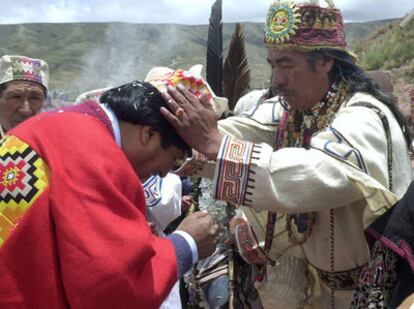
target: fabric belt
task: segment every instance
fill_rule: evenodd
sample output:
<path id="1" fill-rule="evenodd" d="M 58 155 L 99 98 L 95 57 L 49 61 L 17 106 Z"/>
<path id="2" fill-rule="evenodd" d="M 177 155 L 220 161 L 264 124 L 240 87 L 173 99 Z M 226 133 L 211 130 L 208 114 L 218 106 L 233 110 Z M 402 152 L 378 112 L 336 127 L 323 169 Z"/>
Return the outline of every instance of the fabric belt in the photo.
<path id="1" fill-rule="evenodd" d="M 316 270 L 322 282 L 325 285 L 329 287 L 331 283 L 331 279 L 333 281 L 335 290 L 353 290 L 357 288 L 357 286 L 361 272 L 365 265 L 349 270 L 337 272 L 330 272 L 321 270 L 312 265 Z"/>

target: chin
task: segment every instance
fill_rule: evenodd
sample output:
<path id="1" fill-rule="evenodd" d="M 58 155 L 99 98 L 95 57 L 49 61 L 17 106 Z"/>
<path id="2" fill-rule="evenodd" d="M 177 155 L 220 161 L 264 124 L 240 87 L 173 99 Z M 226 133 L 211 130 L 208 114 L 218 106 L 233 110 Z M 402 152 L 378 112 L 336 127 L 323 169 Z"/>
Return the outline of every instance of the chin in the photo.
<path id="1" fill-rule="evenodd" d="M 301 111 L 309 109 L 309 107 L 307 105 L 300 102 L 290 102 L 288 101 L 289 106 L 294 110 L 299 110 Z"/>
<path id="2" fill-rule="evenodd" d="M 151 177 L 151 175 L 142 174 L 138 174 L 138 176 L 142 183 L 143 183 Z"/>
<path id="3" fill-rule="evenodd" d="M 143 172 L 136 169 L 134 169 L 135 173 L 143 184 L 150 176 L 151 178 L 151 175 L 148 175 L 148 173 Z"/>
<path id="4" fill-rule="evenodd" d="M 297 104 L 294 103 L 296 102 L 291 102 L 287 101 L 288 104 L 292 110 L 295 110 L 300 109 Z"/>

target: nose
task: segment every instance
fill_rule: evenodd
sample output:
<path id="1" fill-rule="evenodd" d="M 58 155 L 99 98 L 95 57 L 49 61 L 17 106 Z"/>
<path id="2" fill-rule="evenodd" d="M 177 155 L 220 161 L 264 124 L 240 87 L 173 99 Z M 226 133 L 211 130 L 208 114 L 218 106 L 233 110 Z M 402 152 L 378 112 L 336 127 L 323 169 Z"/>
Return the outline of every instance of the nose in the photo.
<path id="1" fill-rule="evenodd" d="M 276 89 L 281 86 L 287 86 L 287 79 L 285 75 L 285 74 L 276 71 L 276 69 L 273 69 L 272 71 L 271 80 L 271 84 L 274 89 Z"/>
<path id="2" fill-rule="evenodd" d="M 30 104 L 29 100 L 26 98 L 24 98 L 23 103 L 19 109 L 19 111 L 21 114 L 29 116 L 32 115 L 33 111 Z"/>

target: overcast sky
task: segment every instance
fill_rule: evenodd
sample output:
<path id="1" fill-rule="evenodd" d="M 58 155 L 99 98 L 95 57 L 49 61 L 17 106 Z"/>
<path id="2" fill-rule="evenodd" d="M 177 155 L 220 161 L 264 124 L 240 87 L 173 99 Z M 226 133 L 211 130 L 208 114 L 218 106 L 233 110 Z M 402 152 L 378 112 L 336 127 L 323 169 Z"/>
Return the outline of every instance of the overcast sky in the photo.
<path id="1" fill-rule="evenodd" d="M 0 0 L 0 23 L 5 24 L 40 22 L 102 22 L 117 21 L 135 23 L 169 23 L 192 24 L 207 24 L 211 7 L 215 0 L 78 0 Z M 354 21 L 359 22 L 403 17 L 414 8 L 414 0 L 334 0 L 335 4 L 342 10 L 346 22 Z M 223 0 L 223 22 L 253 21 L 258 22 L 264 22 L 267 9 L 272 0 Z M 320 0 L 321 4 L 325 0 Z"/>

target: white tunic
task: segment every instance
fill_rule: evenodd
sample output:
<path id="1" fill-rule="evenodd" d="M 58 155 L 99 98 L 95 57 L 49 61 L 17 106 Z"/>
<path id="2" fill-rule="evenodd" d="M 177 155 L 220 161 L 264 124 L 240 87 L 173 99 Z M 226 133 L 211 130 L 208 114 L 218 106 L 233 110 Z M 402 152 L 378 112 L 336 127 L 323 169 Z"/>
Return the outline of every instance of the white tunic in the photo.
<path id="1" fill-rule="evenodd" d="M 260 210 L 270 210 L 283 214 L 302 212 L 316 212 L 316 217 L 311 236 L 303 246 L 304 253 L 311 264 L 321 270 L 329 272 L 331 268 L 330 240 L 330 209 L 334 208 L 334 272 L 351 270 L 363 265 L 368 261 L 369 251 L 364 235 L 364 228 L 396 202 L 405 192 L 412 179 L 411 167 L 406 144 L 403 134 L 395 118 L 386 106 L 368 94 L 357 93 L 339 109 L 329 128 L 317 133 L 312 137 L 310 149 L 296 148 L 286 148 L 275 151 L 276 134 L 283 109 L 276 98 L 264 102 L 246 116 L 231 117 L 219 122 L 219 129 L 227 136 L 223 139 L 215 166 L 213 162 L 202 161 L 203 157 L 196 153 L 199 162 L 187 162 L 176 172 L 184 174 L 198 170 L 197 175 L 215 179 L 215 198 L 240 204 Z M 388 190 L 388 171 L 387 140 L 382 121 L 376 112 L 370 108 L 355 105 L 361 102 L 367 102 L 378 107 L 385 115 L 389 123 L 392 141 L 392 171 L 393 193 Z M 336 308 L 348 308 L 354 291 L 335 291 Z M 328 286 L 322 286 L 322 299 L 324 308 L 328 307 Z"/>

